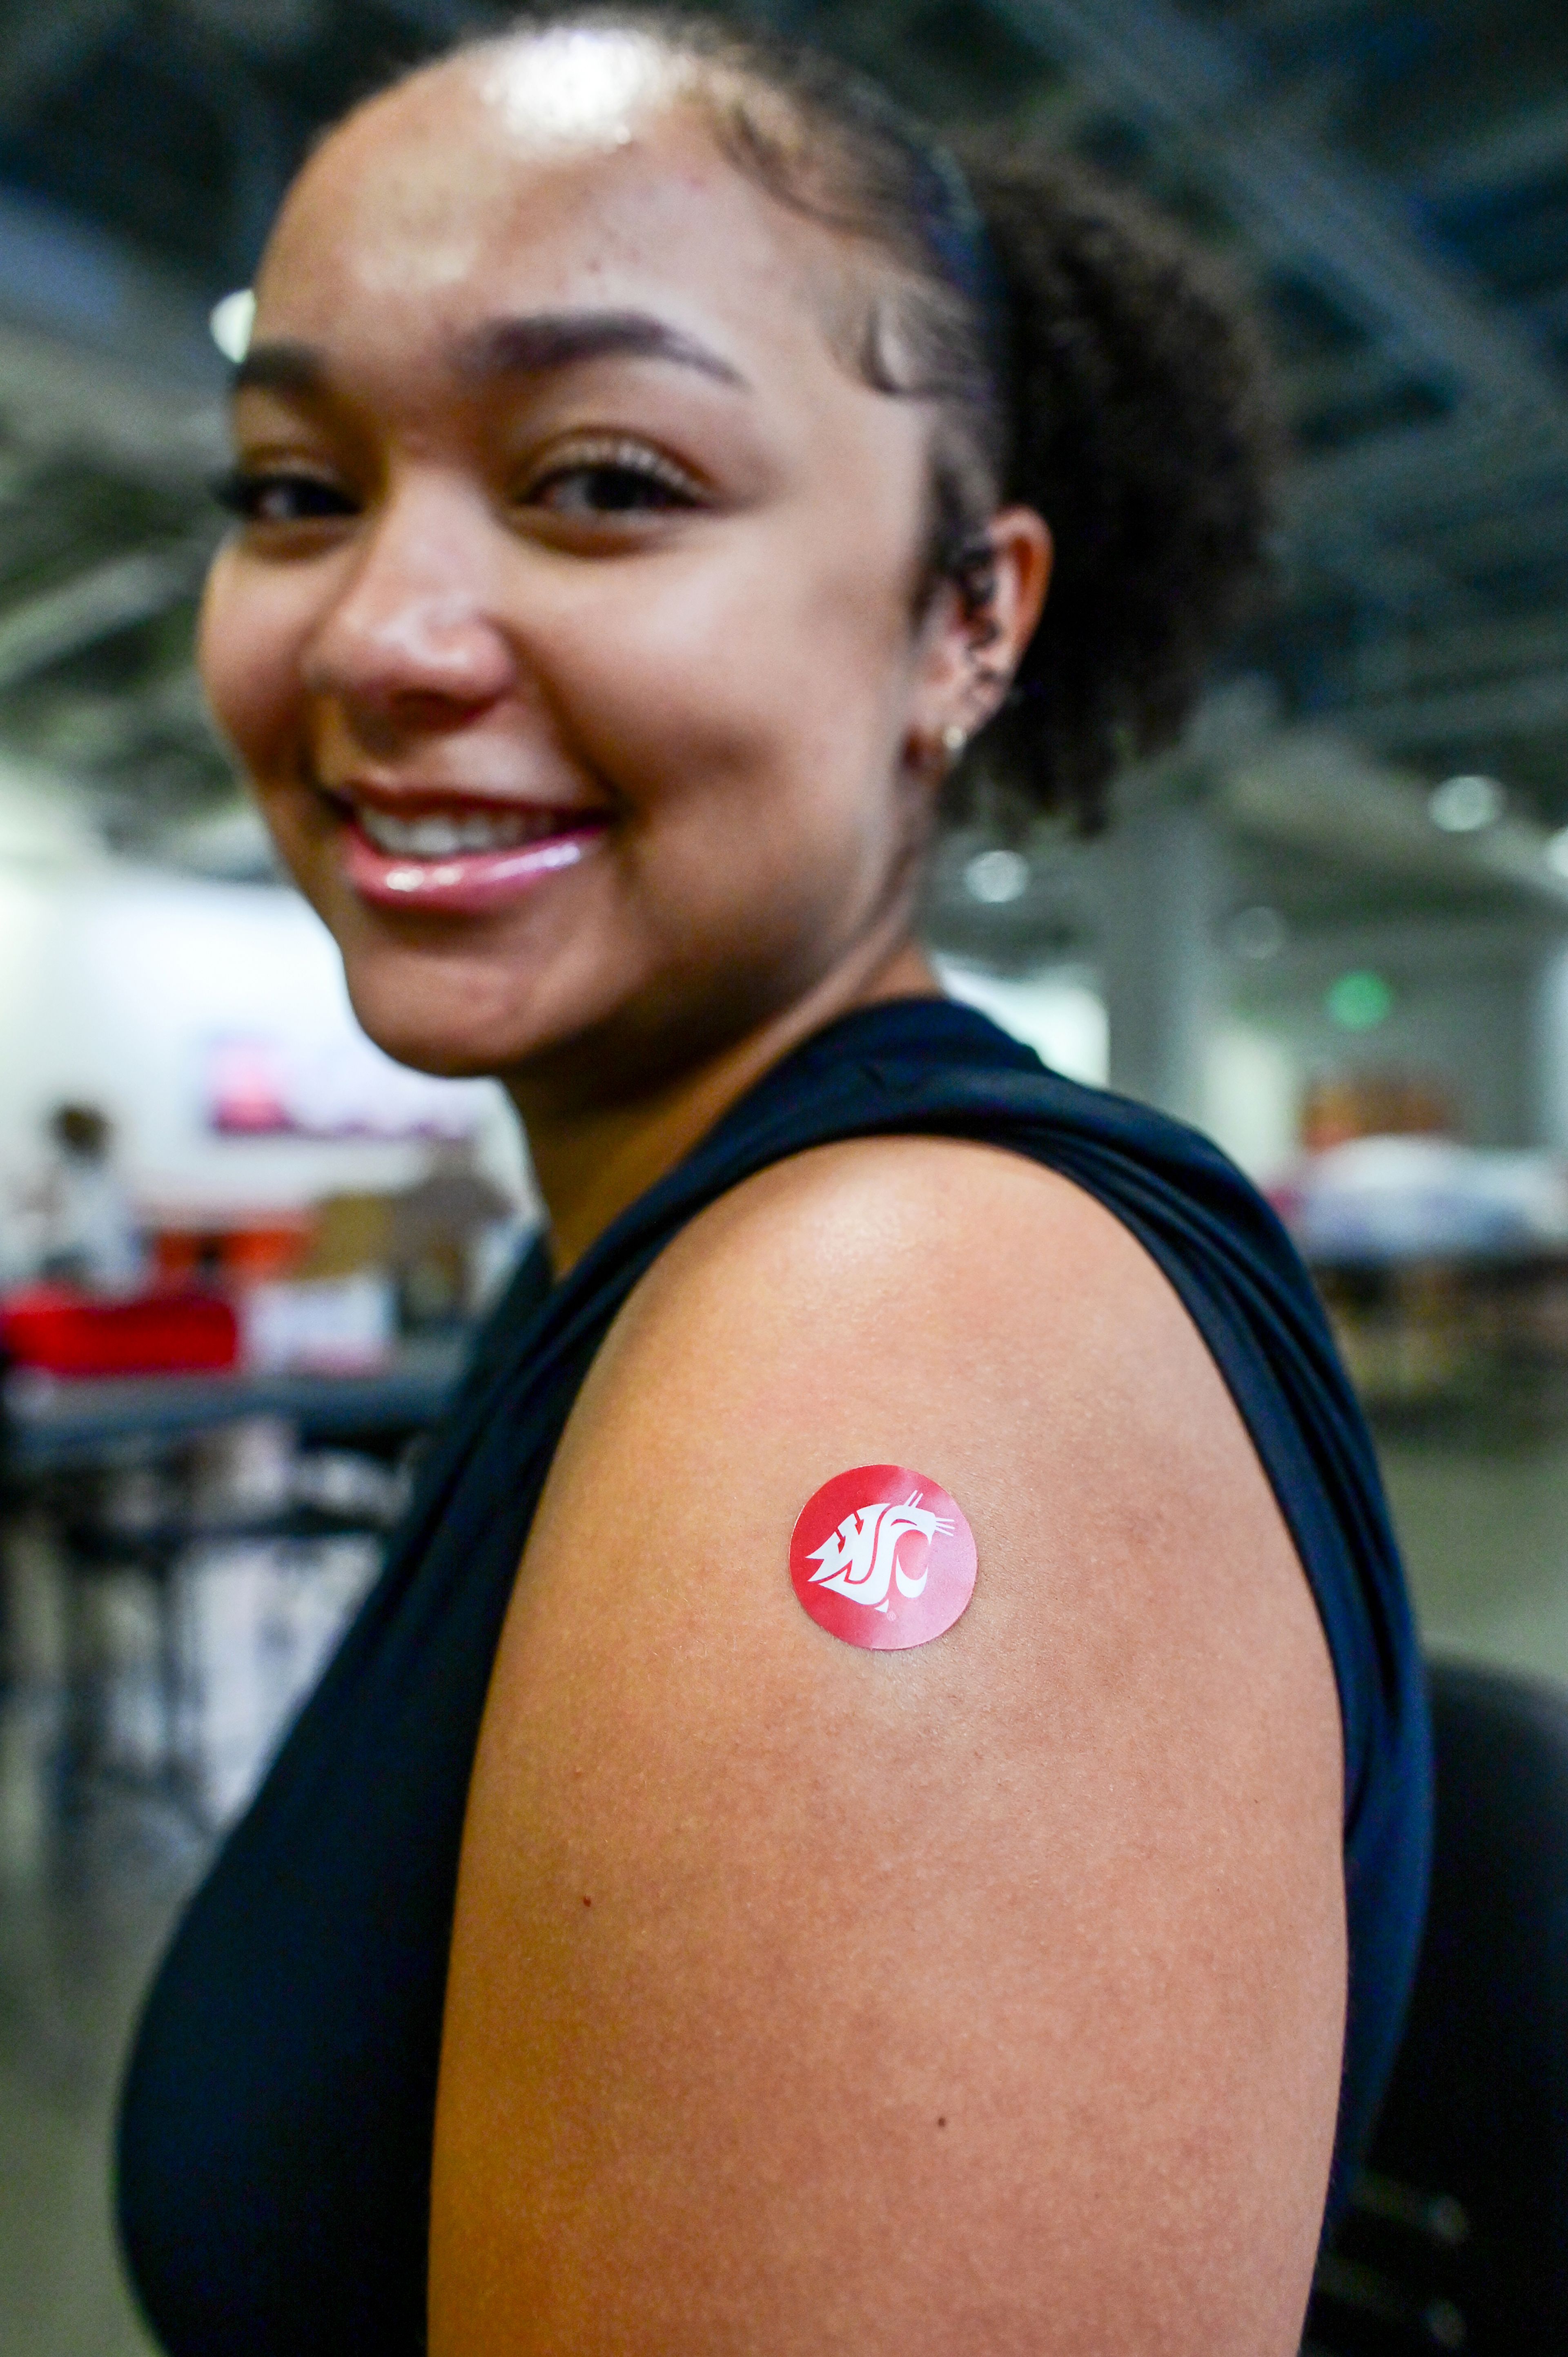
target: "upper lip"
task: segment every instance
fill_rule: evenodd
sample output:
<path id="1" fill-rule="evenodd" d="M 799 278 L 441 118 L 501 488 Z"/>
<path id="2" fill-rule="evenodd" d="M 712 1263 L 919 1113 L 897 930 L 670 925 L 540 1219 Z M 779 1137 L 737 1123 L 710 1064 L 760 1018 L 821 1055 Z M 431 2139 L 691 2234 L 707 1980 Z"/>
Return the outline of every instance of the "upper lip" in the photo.
<path id="1" fill-rule="evenodd" d="M 423 816 L 515 816 L 587 823 L 606 820 L 612 814 L 607 805 L 542 796 L 411 782 L 394 787 L 369 780 L 317 779 L 318 789 L 329 800 L 349 810 L 363 806 L 394 818 L 411 820 Z"/>

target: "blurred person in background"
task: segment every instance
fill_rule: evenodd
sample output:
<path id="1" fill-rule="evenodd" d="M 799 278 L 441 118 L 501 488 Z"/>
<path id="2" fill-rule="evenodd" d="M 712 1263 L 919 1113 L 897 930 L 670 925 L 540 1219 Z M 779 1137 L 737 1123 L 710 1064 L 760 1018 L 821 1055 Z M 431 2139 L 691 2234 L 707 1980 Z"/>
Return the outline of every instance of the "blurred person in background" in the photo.
<path id="1" fill-rule="evenodd" d="M 48 1134 L 53 1153 L 35 1201 L 39 1252 L 38 1273 L 47 1279 L 108 1294 L 133 1292 L 145 1278 L 147 1265 L 145 1243 L 130 1193 L 115 1162 L 113 1125 L 106 1114 L 94 1104 L 69 1103 L 57 1106 L 48 1118 Z"/>
<path id="2" fill-rule="evenodd" d="M 490 1306 L 483 1286 L 487 1272 L 517 1244 L 519 1230 L 517 1205 L 482 1172 L 472 1138 L 438 1141 L 424 1177 L 392 1199 L 389 1228 L 389 1260 L 398 1282 L 401 1312 L 406 1327 L 436 1327 L 459 1323 L 478 1306 Z"/>
<path id="3" fill-rule="evenodd" d="M 1369 1448 L 1305 1278 L 1271 1213 L 1213 1148 L 1153 1113 L 1059 1080 L 979 1015 L 944 1001 L 913 930 L 939 816 L 986 789 L 1095 824 L 1116 760 L 1169 741 L 1259 573 L 1273 447 L 1250 333 L 1228 295 L 1164 227 L 1051 158 L 974 144 L 959 161 L 843 67 L 672 16 L 559 16 L 462 51 L 363 105 L 311 158 L 273 234 L 235 401 L 237 529 L 215 563 L 203 619 L 204 676 L 290 868 L 338 941 L 359 1018 L 385 1050 L 427 1071 L 499 1075 L 523 1117 L 550 1226 L 489 1322 L 385 1573 L 177 1934 L 142 2021 L 121 2121 L 121 2226 L 147 2310 L 176 2357 L 319 2352 L 1148 2352 L 1286 2357 L 1296 2349 L 1319 2231 L 1360 2150 L 1393 2051 L 1418 1943 L 1429 1826 L 1421 1673 Z M 821 1620 L 790 1562 L 796 1517 L 841 1482 L 892 1475 L 940 1488 L 979 1550 L 970 1608 L 925 1641 L 854 1598 Z M 931 1573 L 899 1559 L 898 1612 Z"/>

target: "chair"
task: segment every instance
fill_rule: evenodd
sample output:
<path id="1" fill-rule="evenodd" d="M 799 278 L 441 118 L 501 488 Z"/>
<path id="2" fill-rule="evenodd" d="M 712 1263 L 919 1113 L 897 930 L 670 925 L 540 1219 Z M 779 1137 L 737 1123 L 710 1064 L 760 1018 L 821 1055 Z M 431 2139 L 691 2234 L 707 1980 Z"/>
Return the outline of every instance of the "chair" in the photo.
<path id="1" fill-rule="evenodd" d="M 1430 1671 L 1436 1752 L 1436 1843 L 1431 1906 L 1409 2023 L 1366 2169 L 1332 2245 L 1320 2260 L 1303 2357 L 1421 2357 L 1460 2349 L 1469 2357 L 1563 2357 L 1568 2351 L 1568 1696 L 1508 1674 L 1442 1663 Z"/>

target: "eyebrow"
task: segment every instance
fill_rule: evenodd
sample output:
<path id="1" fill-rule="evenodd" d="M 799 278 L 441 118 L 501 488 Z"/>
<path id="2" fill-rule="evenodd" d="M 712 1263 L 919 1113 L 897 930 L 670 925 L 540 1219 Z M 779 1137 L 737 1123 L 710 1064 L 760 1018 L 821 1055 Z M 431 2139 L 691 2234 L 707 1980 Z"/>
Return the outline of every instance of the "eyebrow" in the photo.
<path id="1" fill-rule="evenodd" d="M 734 366 L 701 340 L 649 313 L 605 309 L 549 312 L 491 319 L 460 338 L 455 355 L 460 375 L 481 380 L 499 375 L 543 372 L 605 357 L 650 358 L 694 370 L 726 384 L 745 389 L 746 381 Z"/>
<path id="2" fill-rule="evenodd" d="M 459 336 L 452 350 L 455 371 L 462 379 L 476 383 L 510 375 L 547 373 L 605 357 L 648 358 L 687 368 L 738 389 L 750 390 L 741 371 L 698 339 L 646 312 L 606 309 L 548 312 L 492 318 Z M 231 393 L 254 389 L 307 397 L 325 393 L 330 382 L 326 357 L 317 347 L 299 341 L 281 339 L 254 345 L 232 371 Z"/>
<path id="3" fill-rule="evenodd" d="M 236 395 L 246 388 L 297 394 L 317 394 L 325 389 L 329 379 L 324 355 L 313 346 L 295 340 L 276 339 L 252 346 L 231 371 L 231 392 Z"/>

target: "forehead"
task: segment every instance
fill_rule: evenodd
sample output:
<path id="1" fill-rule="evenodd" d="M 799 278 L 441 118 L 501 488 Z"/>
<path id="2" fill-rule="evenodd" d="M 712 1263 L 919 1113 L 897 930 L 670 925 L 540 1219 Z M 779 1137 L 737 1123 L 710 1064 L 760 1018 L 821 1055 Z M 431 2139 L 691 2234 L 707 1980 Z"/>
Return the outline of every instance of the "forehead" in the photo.
<path id="1" fill-rule="evenodd" d="M 551 36 L 458 59 L 427 72 L 364 108 L 328 140 L 293 188 L 264 260 L 258 290 L 269 328 L 328 343 L 373 321 L 383 344 L 410 351 L 483 314 L 575 303 L 657 309 L 676 323 L 721 325 L 731 336 L 831 365 L 827 331 L 865 274 L 849 244 L 777 203 L 725 160 L 686 74 L 650 50 L 615 53 L 615 36 L 569 36 L 609 48 L 599 72 L 590 53 L 553 50 Z"/>

